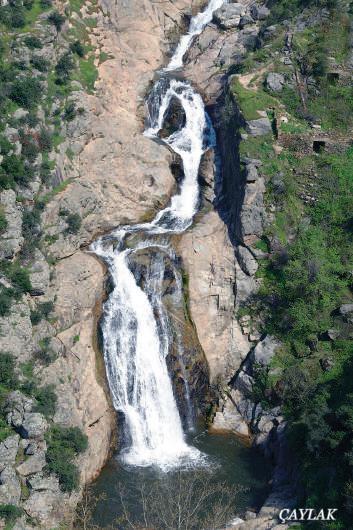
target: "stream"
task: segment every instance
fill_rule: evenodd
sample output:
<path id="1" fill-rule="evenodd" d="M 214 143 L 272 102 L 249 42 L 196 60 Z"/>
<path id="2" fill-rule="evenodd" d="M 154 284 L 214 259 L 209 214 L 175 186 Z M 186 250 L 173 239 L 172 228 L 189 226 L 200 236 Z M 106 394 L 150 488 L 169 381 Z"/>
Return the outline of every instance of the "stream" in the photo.
<path id="1" fill-rule="evenodd" d="M 215 147 L 215 135 L 201 97 L 187 81 L 173 78 L 173 73 L 183 67 L 183 59 L 193 40 L 212 19 L 213 12 L 223 4 L 225 0 L 211 0 L 205 10 L 191 19 L 189 32 L 182 37 L 167 67 L 161 72 L 147 99 L 147 126 L 144 134 L 152 140 L 162 141 L 182 159 L 183 177 L 168 206 L 157 213 L 153 221 L 129 226 L 121 226 L 110 234 L 97 240 L 90 249 L 107 264 L 111 281 L 111 291 L 105 304 L 101 326 L 105 366 L 113 403 L 119 418 L 119 452 L 107 465 L 94 485 L 95 494 L 106 493 L 107 499 L 99 501 L 94 511 L 94 522 L 100 526 L 111 524 L 123 509 L 115 486 L 123 483 L 129 497 L 134 498 L 134 490 L 141 481 L 151 484 L 171 480 L 181 469 L 190 474 L 201 469 L 213 474 L 212 480 L 233 485 L 240 484 L 249 488 L 247 492 L 242 492 L 237 502 L 237 509 L 260 505 L 266 493 L 267 472 L 262 458 L 231 436 L 210 435 L 196 424 L 187 376 L 184 377 L 184 397 L 187 404 L 186 421 L 180 414 L 166 360 L 172 344 L 176 342 L 180 364 L 183 370 L 183 337 L 179 335 L 176 340 L 162 297 L 166 275 L 166 261 L 171 264 L 174 287 L 172 295 L 176 301 L 183 297 L 183 287 L 172 244 L 172 237 L 185 231 L 191 226 L 200 205 L 199 169 L 202 157 L 206 151 Z M 184 124 L 167 136 L 161 134 L 172 101 L 177 101 L 184 114 Z M 138 262 L 146 252 L 149 256 L 147 264 Z M 140 510 L 132 499 L 132 510 Z"/>

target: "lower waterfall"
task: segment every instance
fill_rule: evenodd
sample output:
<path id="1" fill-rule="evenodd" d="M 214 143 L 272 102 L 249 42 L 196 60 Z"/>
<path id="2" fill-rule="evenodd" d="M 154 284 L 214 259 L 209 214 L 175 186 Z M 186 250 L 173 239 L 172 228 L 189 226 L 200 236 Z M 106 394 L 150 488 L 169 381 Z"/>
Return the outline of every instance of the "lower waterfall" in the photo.
<path id="1" fill-rule="evenodd" d="M 144 135 L 156 139 L 164 125 L 166 114 L 173 99 L 178 101 L 185 115 L 185 125 L 162 140 L 182 159 L 184 177 L 177 193 L 172 197 L 169 205 L 157 214 L 152 222 L 120 227 L 108 236 L 102 237 L 92 245 L 92 250 L 107 264 L 114 288 L 104 306 L 102 326 L 104 356 L 109 384 L 115 409 L 123 415 L 124 435 L 124 447 L 121 452 L 121 458 L 128 464 L 138 466 L 158 465 L 161 469 L 198 462 L 203 459 L 201 452 L 186 443 L 181 420 L 166 362 L 171 340 L 168 322 L 162 307 L 158 286 L 163 280 L 164 269 L 161 255 L 170 248 L 169 236 L 184 231 L 191 225 L 200 201 L 198 175 L 202 155 L 214 146 L 215 136 L 201 97 L 187 82 L 168 78 L 168 74 L 163 74 L 153 88 L 147 101 L 148 115 L 148 126 Z M 206 10 L 192 19 L 188 35 L 182 39 L 166 70 L 170 71 L 181 66 L 183 58 L 194 36 L 199 34 L 212 17 L 212 12 L 223 4 L 223 0 L 211 0 Z M 143 285 L 139 285 L 133 272 L 131 260 L 136 252 L 155 246 L 158 252 L 144 278 Z"/>

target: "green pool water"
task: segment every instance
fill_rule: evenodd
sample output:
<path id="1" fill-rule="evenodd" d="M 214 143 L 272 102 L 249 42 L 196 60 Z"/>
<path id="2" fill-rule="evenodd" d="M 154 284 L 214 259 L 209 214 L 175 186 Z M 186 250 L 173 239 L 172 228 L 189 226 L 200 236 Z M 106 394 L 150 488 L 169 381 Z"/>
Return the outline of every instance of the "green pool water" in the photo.
<path id="1" fill-rule="evenodd" d="M 188 442 L 199 449 L 203 454 L 202 465 L 191 468 L 182 468 L 182 472 L 191 477 L 195 473 L 199 473 L 201 468 L 210 478 L 212 484 L 226 483 L 230 487 L 241 486 L 247 490 L 237 493 L 234 499 L 234 512 L 240 516 L 247 509 L 255 509 L 260 507 L 269 490 L 268 483 L 270 476 L 270 466 L 260 452 L 243 444 L 239 439 L 232 435 L 211 434 L 205 431 L 199 431 L 188 436 Z M 123 491 L 124 502 L 128 505 L 130 513 L 139 514 L 141 509 L 141 500 L 139 490 L 142 483 L 147 489 L 152 488 L 162 481 L 171 488 L 176 487 L 173 478 L 180 471 L 176 469 L 165 472 L 153 467 L 140 468 L 124 466 L 117 453 L 107 464 L 98 478 L 93 485 L 93 493 L 95 497 L 105 496 L 96 505 L 93 511 L 93 522 L 101 528 L 110 526 L 122 530 L 128 529 L 128 525 L 116 522 L 122 516 L 122 505 L 120 492 Z"/>

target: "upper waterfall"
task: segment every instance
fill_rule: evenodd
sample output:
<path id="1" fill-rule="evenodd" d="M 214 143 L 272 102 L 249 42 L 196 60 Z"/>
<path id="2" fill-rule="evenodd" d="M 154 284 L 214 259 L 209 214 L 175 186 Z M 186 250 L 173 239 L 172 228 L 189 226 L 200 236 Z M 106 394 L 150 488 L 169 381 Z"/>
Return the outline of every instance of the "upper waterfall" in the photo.
<path id="1" fill-rule="evenodd" d="M 172 71 L 182 67 L 184 57 L 192 42 L 195 36 L 199 35 L 205 27 L 212 19 L 214 11 L 222 6 L 227 0 L 210 0 L 205 10 L 192 17 L 190 24 L 188 33 L 181 37 L 180 41 L 169 63 L 165 69 L 165 71 Z"/>

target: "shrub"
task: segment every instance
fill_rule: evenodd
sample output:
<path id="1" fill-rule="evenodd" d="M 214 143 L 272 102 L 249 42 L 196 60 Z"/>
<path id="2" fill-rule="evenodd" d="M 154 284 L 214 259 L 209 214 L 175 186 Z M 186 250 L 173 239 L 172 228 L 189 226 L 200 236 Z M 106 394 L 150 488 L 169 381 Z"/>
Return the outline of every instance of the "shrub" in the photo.
<path id="1" fill-rule="evenodd" d="M 66 232 L 70 234 L 77 234 L 81 226 L 81 219 L 79 215 L 80 214 L 74 213 L 76 214 L 69 214 L 66 219 L 67 227 Z"/>
<path id="2" fill-rule="evenodd" d="M 0 504 L 0 518 L 5 519 L 6 523 L 12 523 L 19 517 L 23 514 L 23 510 L 20 508 L 14 505 L 10 504 Z"/>
<path id="3" fill-rule="evenodd" d="M 50 181 L 51 173 L 51 167 L 49 161 L 43 161 L 40 171 L 40 176 L 43 183 L 47 183 Z"/>
<path id="4" fill-rule="evenodd" d="M 76 107 L 74 102 L 70 102 L 65 108 L 63 118 L 67 121 L 73 121 L 75 118 L 77 114 Z"/>
<path id="5" fill-rule="evenodd" d="M 28 35 L 24 40 L 25 45 L 29 48 L 32 49 L 40 49 L 44 46 L 43 45 L 40 39 L 37 37 L 33 35 Z"/>
<path id="6" fill-rule="evenodd" d="M 36 55 L 38 56 L 33 56 L 30 62 L 34 68 L 43 73 L 48 71 L 49 67 L 49 62 L 45 59 L 43 57 Z"/>
<path id="7" fill-rule="evenodd" d="M 2 168 L 6 174 L 8 182 L 19 182 L 23 176 L 25 170 L 23 160 L 18 156 L 13 154 L 5 156 L 2 162 Z"/>
<path id="8" fill-rule="evenodd" d="M 53 25 L 54 25 L 58 33 L 60 31 L 62 27 L 65 22 L 65 16 L 61 15 L 59 12 L 55 11 L 48 16 L 48 21 Z"/>
<path id="9" fill-rule="evenodd" d="M 28 78 L 20 79 L 16 80 L 11 86 L 9 96 L 13 101 L 27 109 L 33 108 L 39 101 L 41 97 L 41 86 L 40 82 L 36 79 L 32 77 L 26 77 Z"/>
<path id="10" fill-rule="evenodd" d="M 67 428 L 54 425 L 46 435 L 46 440 L 48 445 L 48 449 L 46 454 L 47 466 L 49 471 L 57 474 L 59 481 L 62 490 L 70 492 L 77 488 L 79 483 L 79 477 L 77 468 L 73 461 L 76 455 L 85 451 L 88 445 L 87 436 L 77 427 L 71 427 Z"/>
<path id="11" fill-rule="evenodd" d="M 12 149 L 12 145 L 10 141 L 5 137 L 0 136 L 0 153 L 3 155 L 7 155 L 10 151 Z"/>
<path id="12" fill-rule="evenodd" d="M 40 0 L 40 4 L 43 9 L 45 9 L 51 7 L 53 2 L 51 1 L 53 0 Z"/>
<path id="13" fill-rule="evenodd" d="M 0 352 L 0 384 L 10 389 L 15 387 L 17 383 L 17 377 L 15 373 L 15 361 L 13 356 L 8 353 Z"/>
<path id="14" fill-rule="evenodd" d="M 0 443 L 13 433 L 12 429 L 10 428 L 4 418 L 0 417 Z M 1 513 L 0 516 L 1 518 Z"/>
<path id="15" fill-rule="evenodd" d="M 54 390 L 54 385 L 47 385 L 49 386 L 42 387 L 36 390 L 33 394 L 37 402 L 35 407 L 35 411 L 40 413 L 44 415 L 45 417 L 50 418 L 54 416 L 56 409 L 57 400 L 57 396 Z"/>
<path id="16" fill-rule="evenodd" d="M 55 67 L 55 71 L 57 75 L 57 81 L 55 81 L 59 84 L 64 84 L 69 80 L 71 72 L 75 66 L 70 52 L 66 52 L 60 59 Z"/>
<path id="17" fill-rule="evenodd" d="M 52 135 L 48 129 L 42 128 L 40 131 L 38 141 L 40 147 L 42 151 L 47 152 L 51 151 L 53 147 L 52 139 Z"/>
<path id="18" fill-rule="evenodd" d="M 26 22 L 25 13 L 23 9 L 19 6 L 16 6 L 18 7 L 14 7 L 11 11 L 10 24 L 13 28 L 20 28 L 24 26 Z"/>
<path id="19" fill-rule="evenodd" d="M 8 223 L 4 212 L 3 207 L 0 207 L 0 234 L 5 231 L 8 225 Z"/>
<path id="20" fill-rule="evenodd" d="M 15 291 L 17 296 L 27 292 L 30 292 L 32 288 L 29 276 L 28 270 L 22 267 L 17 263 L 11 265 L 6 272 L 9 278 L 14 285 Z"/>
<path id="21" fill-rule="evenodd" d="M 0 316 L 3 317 L 8 315 L 9 314 L 14 296 L 14 291 L 13 289 L 0 286 Z"/>
<path id="22" fill-rule="evenodd" d="M 77 41 L 76 41 L 70 45 L 70 50 L 74 53 L 76 53 L 79 57 L 83 58 L 85 54 L 85 50 L 83 46 L 78 39 Z"/>
<path id="23" fill-rule="evenodd" d="M 39 149 L 37 145 L 33 140 L 34 139 L 30 136 L 28 135 L 21 138 L 22 150 L 21 152 L 23 157 L 27 159 L 29 162 L 33 163 L 36 159 L 39 153 Z"/>

